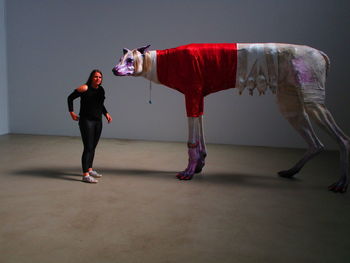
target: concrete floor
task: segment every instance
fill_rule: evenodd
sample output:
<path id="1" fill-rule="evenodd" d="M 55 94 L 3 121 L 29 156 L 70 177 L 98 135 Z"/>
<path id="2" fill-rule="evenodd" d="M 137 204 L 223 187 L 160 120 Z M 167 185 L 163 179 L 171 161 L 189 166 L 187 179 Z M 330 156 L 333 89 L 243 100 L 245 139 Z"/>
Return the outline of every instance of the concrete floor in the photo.
<path id="1" fill-rule="evenodd" d="M 82 147 L 80 138 L 71 137 L 18 135 L 2 135 L 0 141 L 0 263 L 53 262 L 119 262 L 123 263 L 134 262 L 149 263 L 166 262 L 221 262 L 267 262 L 271 263 L 306 262 L 350 262 L 350 194 L 335 194 L 327 191 L 327 186 L 338 178 L 338 152 L 325 152 L 309 163 L 295 180 L 290 180 L 277 177 L 276 172 L 292 165 L 302 154 L 303 150 L 256 147 L 243 147 L 224 145 L 209 145 L 207 163 L 203 172 L 191 181 L 178 181 L 175 177 L 176 172 L 185 168 L 187 160 L 185 143 L 150 142 L 109 139 L 101 139 L 96 153 L 95 168 L 104 175 L 97 185 L 82 183 L 80 175 L 80 158 Z"/>

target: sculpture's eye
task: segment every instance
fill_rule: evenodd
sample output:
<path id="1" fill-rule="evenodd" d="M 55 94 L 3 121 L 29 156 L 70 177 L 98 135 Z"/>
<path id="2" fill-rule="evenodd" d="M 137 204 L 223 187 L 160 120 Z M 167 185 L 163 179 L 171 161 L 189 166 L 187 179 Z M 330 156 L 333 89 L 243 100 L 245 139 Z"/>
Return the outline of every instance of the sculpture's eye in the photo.
<path id="1" fill-rule="evenodd" d="M 127 64 L 132 64 L 133 63 L 133 59 L 131 58 L 127 58 L 126 61 Z"/>

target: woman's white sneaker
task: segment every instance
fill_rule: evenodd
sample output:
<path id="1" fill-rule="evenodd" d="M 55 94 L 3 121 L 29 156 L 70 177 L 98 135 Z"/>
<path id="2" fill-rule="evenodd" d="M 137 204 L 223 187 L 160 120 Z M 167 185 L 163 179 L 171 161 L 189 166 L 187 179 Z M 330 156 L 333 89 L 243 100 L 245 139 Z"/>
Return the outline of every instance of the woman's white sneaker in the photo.
<path id="1" fill-rule="evenodd" d="M 91 170 L 93 171 L 89 171 L 89 175 L 95 178 L 100 178 L 103 176 L 100 174 L 96 172 L 98 171 Z"/>
<path id="2" fill-rule="evenodd" d="M 83 176 L 82 181 L 88 183 L 98 183 L 98 180 L 97 180 L 93 177 L 89 175 L 87 176 Z"/>

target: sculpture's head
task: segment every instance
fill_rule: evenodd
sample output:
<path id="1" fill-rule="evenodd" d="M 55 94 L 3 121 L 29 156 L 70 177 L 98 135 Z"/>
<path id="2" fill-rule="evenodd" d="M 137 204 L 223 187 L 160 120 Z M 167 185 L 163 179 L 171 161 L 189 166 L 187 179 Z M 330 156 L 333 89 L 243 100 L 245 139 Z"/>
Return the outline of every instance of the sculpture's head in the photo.
<path id="1" fill-rule="evenodd" d="M 113 74 L 117 76 L 136 76 L 141 74 L 143 70 L 143 62 L 145 54 L 150 46 L 151 45 L 147 45 L 147 46 L 131 50 L 130 50 L 126 48 L 123 49 L 123 55 L 120 59 L 118 64 L 112 69 Z"/>

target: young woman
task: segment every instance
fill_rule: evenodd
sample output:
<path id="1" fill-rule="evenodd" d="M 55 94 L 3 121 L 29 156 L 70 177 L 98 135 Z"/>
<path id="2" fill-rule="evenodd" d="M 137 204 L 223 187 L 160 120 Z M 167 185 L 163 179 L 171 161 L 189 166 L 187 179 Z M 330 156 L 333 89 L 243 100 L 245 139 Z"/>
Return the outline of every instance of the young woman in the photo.
<path id="1" fill-rule="evenodd" d="M 97 145 L 102 131 L 102 113 L 110 124 L 112 122 L 112 118 L 104 106 L 105 92 L 102 86 L 101 87 L 103 77 L 102 72 L 96 69 L 91 72 L 86 84 L 83 85 L 74 90 L 68 97 L 68 106 L 70 115 L 73 120 L 78 121 L 84 148 L 81 160 L 83 173 L 82 181 L 89 183 L 96 183 L 99 181 L 95 178 L 100 178 L 103 176 L 92 169 L 95 151 Z M 74 99 L 78 98 L 80 96 L 80 111 L 79 116 L 74 113 L 73 104 Z"/>

